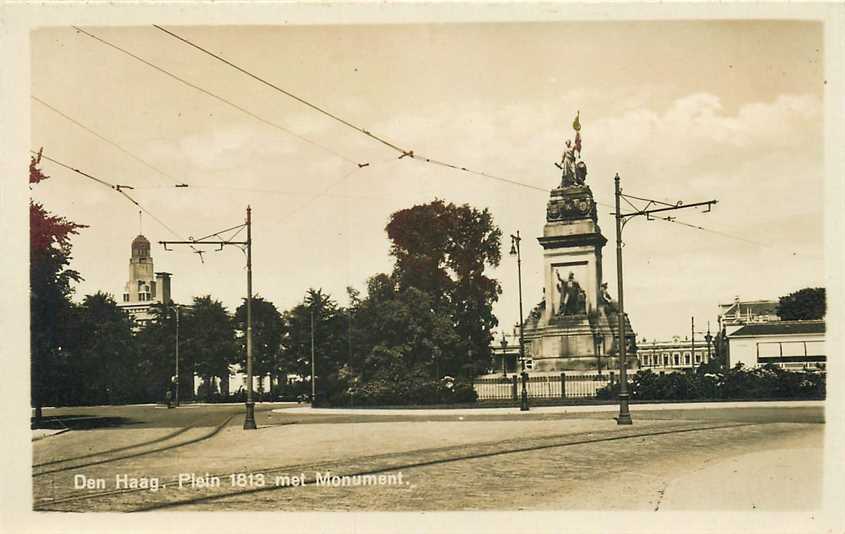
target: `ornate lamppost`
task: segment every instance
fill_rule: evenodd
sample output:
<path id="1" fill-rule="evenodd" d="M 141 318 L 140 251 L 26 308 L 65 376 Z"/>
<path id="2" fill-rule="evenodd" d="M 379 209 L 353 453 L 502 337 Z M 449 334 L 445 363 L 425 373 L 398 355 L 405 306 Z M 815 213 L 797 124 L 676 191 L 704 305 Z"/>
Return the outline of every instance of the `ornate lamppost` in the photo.
<path id="1" fill-rule="evenodd" d="M 594 333 L 594 341 L 595 353 L 597 360 L 597 373 L 600 377 L 602 373 L 601 360 L 601 356 L 603 339 L 603 335 L 599 333 Z"/>
<path id="2" fill-rule="evenodd" d="M 508 343 L 504 331 L 502 333 L 501 345 L 502 349 L 502 358 L 503 378 L 507 380 L 507 351 Z"/>
<path id="3" fill-rule="evenodd" d="M 519 302 L 519 342 L 520 352 L 522 389 L 520 411 L 529 411 L 527 388 L 527 374 L 525 364 L 525 357 L 523 332 L 524 326 L 522 296 L 521 273 L 521 257 L 520 246 L 521 238 L 518 230 L 515 235 L 511 235 L 512 246 L 509 254 L 517 256 L 518 276 Z"/>

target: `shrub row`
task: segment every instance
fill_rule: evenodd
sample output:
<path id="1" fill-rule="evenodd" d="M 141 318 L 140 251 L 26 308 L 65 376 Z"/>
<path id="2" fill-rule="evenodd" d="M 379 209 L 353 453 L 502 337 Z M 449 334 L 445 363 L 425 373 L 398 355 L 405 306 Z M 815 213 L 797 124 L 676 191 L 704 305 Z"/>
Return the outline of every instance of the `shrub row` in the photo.
<path id="1" fill-rule="evenodd" d="M 825 372 L 809 371 L 790 371 L 771 365 L 748 369 L 739 364 L 735 367 L 726 371 L 703 366 L 693 371 L 657 374 L 649 370 L 640 370 L 631 379 L 629 390 L 632 400 L 758 399 L 824 399 L 826 394 Z M 600 389 L 596 396 L 601 399 L 615 399 L 619 391 L 619 383 Z"/>
<path id="2" fill-rule="evenodd" d="M 349 388 L 332 399 L 332 404 L 336 406 L 368 406 L 391 405 L 422 405 L 468 403 L 477 402 L 477 394 L 471 383 L 461 382 L 453 382 L 449 380 L 432 380 L 412 379 L 397 381 L 377 379 L 371 381 L 356 388 Z"/>

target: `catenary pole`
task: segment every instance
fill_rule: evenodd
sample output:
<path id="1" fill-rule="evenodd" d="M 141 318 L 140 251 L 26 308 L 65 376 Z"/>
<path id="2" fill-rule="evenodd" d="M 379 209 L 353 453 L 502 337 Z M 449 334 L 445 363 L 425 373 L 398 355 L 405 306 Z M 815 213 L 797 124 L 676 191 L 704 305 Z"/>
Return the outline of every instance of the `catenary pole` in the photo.
<path id="1" fill-rule="evenodd" d="M 622 241 L 621 237 L 622 227 L 622 218 L 620 206 L 620 200 L 621 192 L 619 175 L 617 173 L 614 179 L 615 185 L 615 205 L 616 239 L 618 307 L 618 350 L 620 374 L 619 414 L 616 419 L 618 425 L 628 425 L 632 424 L 629 408 L 629 395 L 627 389 L 627 373 L 625 327 L 624 296 L 623 285 L 622 254 Z"/>
<path id="2" fill-rule="evenodd" d="M 253 366 L 252 313 L 252 277 L 251 246 L 252 242 L 251 235 L 251 207 L 247 205 L 246 219 L 247 241 L 246 247 L 247 251 L 247 335 L 247 379 L 248 383 L 246 409 L 246 415 L 243 429 L 250 430 L 256 429 L 254 414 L 253 385 Z"/>
<path id="3" fill-rule="evenodd" d="M 163 245 L 165 250 L 170 250 L 167 245 L 186 245 L 202 257 L 203 250 L 198 250 L 196 246 L 218 246 L 220 251 L 226 246 L 232 246 L 245 247 L 246 258 L 247 276 L 247 323 L 246 334 L 247 386 L 246 413 L 243 426 L 244 430 L 252 430 L 256 429 L 254 413 L 253 384 L 253 344 L 252 333 L 253 329 L 252 314 L 252 262 L 251 249 L 252 245 L 251 228 L 251 207 L 247 206 L 245 223 L 213 233 L 198 239 L 171 241 L 162 240 L 158 243 Z M 221 237 L 221 233 L 236 230 L 240 231 L 246 227 L 247 235 L 245 242 L 233 240 L 233 236 L 227 240 Z M 213 236 L 220 240 L 212 240 Z"/>
<path id="4" fill-rule="evenodd" d="M 680 201 L 673 205 L 662 202 L 622 194 L 618 172 L 614 177 L 615 189 L 615 213 L 617 256 L 618 310 L 618 349 L 620 372 L 620 411 L 616 421 L 620 425 L 628 425 L 632 424 L 629 408 L 629 395 L 627 385 L 627 369 L 626 354 L 627 346 L 625 337 L 626 331 L 625 324 L 622 255 L 622 242 L 621 235 L 625 223 L 632 218 L 638 216 L 644 216 L 650 219 L 651 214 L 659 212 L 673 211 L 692 208 L 703 207 L 708 212 L 717 201 L 713 200 L 686 204 Z M 649 202 L 644 208 L 637 208 L 633 211 L 625 214 L 621 213 L 620 200 L 623 196 L 630 205 L 630 198 Z M 661 207 L 652 208 L 653 204 Z"/>

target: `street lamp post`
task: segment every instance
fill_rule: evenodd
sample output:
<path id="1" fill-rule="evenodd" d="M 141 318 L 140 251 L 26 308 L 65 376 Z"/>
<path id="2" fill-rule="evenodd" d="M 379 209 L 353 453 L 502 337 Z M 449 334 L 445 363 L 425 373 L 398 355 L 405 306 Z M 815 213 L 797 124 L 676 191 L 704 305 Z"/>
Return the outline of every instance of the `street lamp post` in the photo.
<path id="1" fill-rule="evenodd" d="M 507 380 L 507 349 L 508 343 L 503 330 L 501 343 L 502 351 L 502 357 L 503 377 Z"/>
<path id="2" fill-rule="evenodd" d="M 518 273 L 519 307 L 519 341 L 521 368 L 521 377 L 522 387 L 520 411 L 529 411 L 527 388 L 527 374 L 525 364 L 525 356 L 523 331 L 524 327 L 522 295 L 521 274 L 521 257 L 520 246 L 521 238 L 518 230 L 515 235 L 511 235 L 512 245 L 510 252 L 511 255 L 516 255 L 517 259 Z"/>
<path id="3" fill-rule="evenodd" d="M 174 404 L 177 408 L 180 405 L 179 400 L 180 376 L 179 347 L 179 306 L 175 304 L 175 371 L 175 383 Z"/>
<path id="4" fill-rule="evenodd" d="M 315 372 L 316 370 L 315 353 L 314 318 L 313 301 L 310 313 L 311 339 L 310 338 L 311 358 L 311 406 L 313 409 L 316 405 L 316 395 Z"/>
<path id="5" fill-rule="evenodd" d="M 602 373 L 601 360 L 601 345 L 603 340 L 603 336 L 597 332 L 594 336 L 594 342 L 595 352 L 597 360 L 597 373 L 600 377 Z"/>
<path id="6" fill-rule="evenodd" d="M 709 363 L 711 360 L 711 344 L 713 337 L 710 330 L 709 321 L 708 322 L 708 326 L 707 331 L 705 335 L 705 339 L 707 347 L 707 362 Z"/>

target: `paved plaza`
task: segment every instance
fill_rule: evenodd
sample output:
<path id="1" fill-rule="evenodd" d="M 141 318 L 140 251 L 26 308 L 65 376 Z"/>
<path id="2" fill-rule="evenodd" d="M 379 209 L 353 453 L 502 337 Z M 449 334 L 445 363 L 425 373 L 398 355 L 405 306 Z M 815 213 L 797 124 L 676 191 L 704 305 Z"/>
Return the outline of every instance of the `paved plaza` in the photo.
<path id="1" fill-rule="evenodd" d="M 288 404 L 258 404 L 256 411 L 258 431 L 244 432 L 242 405 L 185 405 L 174 410 L 151 406 L 46 409 L 47 421 L 69 430 L 33 441 L 33 509 L 47 511 L 242 510 L 279 511 L 611 510 L 660 511 L 693 510 L 812 510 L 821 506 L 824 420 L 821 403 L 757 404 L 746 407 L 633 406 L 634 426 L 617 426 L 606 407 L 536 409 L 526 414 L 515 410 L 430 410 L 409 414 L 363 410 L 323 412 Z"/>

